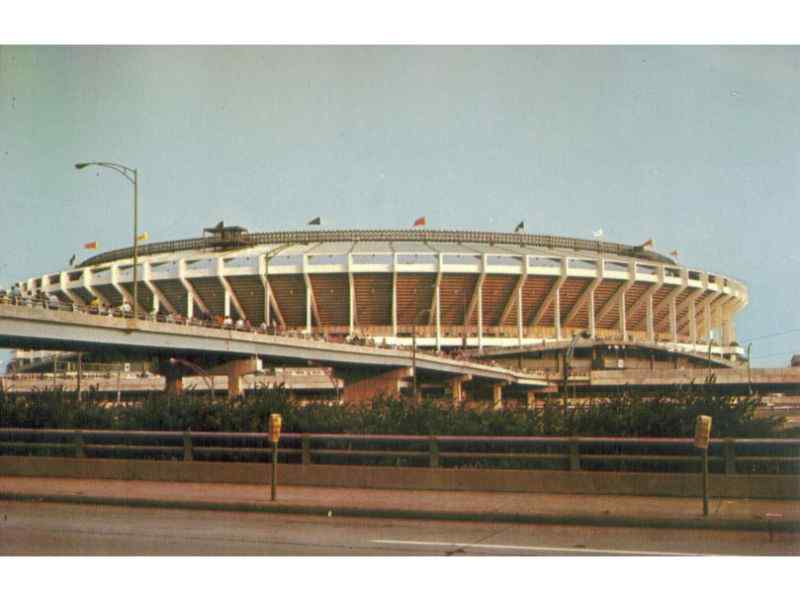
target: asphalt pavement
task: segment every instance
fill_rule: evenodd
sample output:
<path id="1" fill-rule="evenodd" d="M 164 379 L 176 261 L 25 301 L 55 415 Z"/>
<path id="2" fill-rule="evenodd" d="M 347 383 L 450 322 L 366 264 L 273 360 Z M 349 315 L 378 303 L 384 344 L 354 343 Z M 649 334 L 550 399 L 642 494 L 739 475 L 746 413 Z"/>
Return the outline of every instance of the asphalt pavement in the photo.
<path id="1" fill-rule="evenodd" d="M 252 485 L 19 477 L 1 477 L 0 482 L 0 500 L 38 501 L 150 508 L 272 513 L 330 517 L 346 517 L 459 521 L 589 526 L 594 527 L 635 527 L 780 532 L 800 532 L 800 500 L 710 499 L 710 515 L 703 516 L 701 499 L 633 496 L 545 494 L 527 493 L 361 489 L 324 487 L 279 486 L 276 502 L 270 500 L 268 486 Z"/>
<path id="2" fill-rule="evenodd" d="M 615 557 L 650 556 L 744 555 L 783 556 L 800 554 L 800 534 L 780 532 L 732 531 L 541 525 L 510 523 L 339 517 L 131 507 L 41 502 L 0 501 L 0 555 L 13 556 L 440 556 L 611 556 Z"/>

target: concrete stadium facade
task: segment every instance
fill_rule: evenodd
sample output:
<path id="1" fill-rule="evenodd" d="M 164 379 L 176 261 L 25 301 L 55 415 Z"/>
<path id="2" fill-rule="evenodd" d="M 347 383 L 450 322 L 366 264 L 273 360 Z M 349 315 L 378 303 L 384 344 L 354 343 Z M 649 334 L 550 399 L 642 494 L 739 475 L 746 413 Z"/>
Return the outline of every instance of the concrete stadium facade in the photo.
<path id="1" fill-rule="evenodd" d="M 357 336 L 396 346 L 408 346 L 415 331 L 418 345 L 441 349 L 527 346 L 569 339 L 581 332 L 595 339 L 654 343 L 690 352 L 735 356 L 742 353 L 735 343 L 735 317 L 749 302 L 746 286 L 733 278 L 682 265 L 642 247 L 553 236 L 472 231 L 390 230 L 308 231 L 252 233 L 237 227 L 218 227 L 207 237 L 139 245 L 138 296 L 140 311 L 194 317 L 202 315 L 225 316 L 312 335 Z M 18 282 L 24 293 L 47 292 L 68 303 L 87 304 L 95 299 L 112 306 L 133 302 L 133 248 L 125 248 L 93 256 L 77 267 Z"/>

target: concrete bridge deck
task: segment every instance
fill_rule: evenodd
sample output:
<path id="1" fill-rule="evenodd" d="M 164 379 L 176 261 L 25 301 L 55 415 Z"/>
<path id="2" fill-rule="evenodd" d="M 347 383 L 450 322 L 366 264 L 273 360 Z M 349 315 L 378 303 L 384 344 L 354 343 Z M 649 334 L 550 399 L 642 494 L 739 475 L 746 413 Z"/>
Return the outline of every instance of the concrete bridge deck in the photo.
<path id="1" fill-rule="evenodd" d="M 77 351 L 117 351 L 130 355 L 141 355 L 160 358 L 166 362 L 173 356 L 203 357 L 211 355 L 226 360 L 261 358 L 272 363 L 329 366 L 352 373 L 358 372 L 356 379 L 362 381 L 370 379 L 364 372 L 390 374 L 392 381 L 412 377 L 413 355 L 407 350 L 372 347 L 248 331 L 154 321 L 88 313 L 75 307 L 50 309 L 43 306 L 25 306 L 0 303 L 0 347 Z M 417 351 L 416 368 L 420 375 L 447 380 L 468 381 L 473 380 L 498 387 L 494 393 L 498 395 L 499 386 L 514 385 L 534 390 L 549 386 L 545 378 L 486 364 L 453 359 Z M 374 390 L 388 391 L 383 380 Z M 365 384 L 363 395 L 370 386 Z"/>

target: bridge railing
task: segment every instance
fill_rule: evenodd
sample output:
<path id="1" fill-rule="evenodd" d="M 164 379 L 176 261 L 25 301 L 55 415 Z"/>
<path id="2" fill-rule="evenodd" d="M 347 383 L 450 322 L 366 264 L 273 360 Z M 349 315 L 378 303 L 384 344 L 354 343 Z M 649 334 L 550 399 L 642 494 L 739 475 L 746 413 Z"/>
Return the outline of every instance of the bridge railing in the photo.
<path id="1" fill-rule="evenodd" d="M 387 345 L 376 345 L 372 339 L 339 335 L 333 336 L 309 334 L 299 330 L 288 330 L 275 326 L 267 326 L 264 322 L 257 327 L 242 319 L 235 321 L 229 318 L 208 319 L 190 318 L 180 315 L 140 312 L 139 320 L 175 325 L 181 325 L 268 335 L 299 339 L 305 339 L 359 346 L 391 348 Z M 53 297 L 41 299 L 28 296 L 6 296 L 0 296 L 0 304 L 4 304 L 22 307 L 43 309 L 62 312 L 96 315 L 128 320 L 133 318 L 133 309 L 129 306 L 111 307 L 100 305 L 83 305 L 65 302 Z M 445 356 L 445 353 L 418 347 L 416 353 L 431 356 Z"/>
<path id="2" fill-rule="evenodd" d="M 700 472 L 702 455 L 693 447 L 691 438 L 636 438 L 614 437 L 365 435 L 321 433 L 284 433 L 281 438 L 279 453 L 282 462 L 306 464 L 396 466 L 400 467 L 533 469 L 656 472 Z M 267 462 L 272 450 L 265 433 L 37 429 L 7 429 L 0 429 L 0 455 L 56 456 L 78 458 L 133 458 L 137 459 L 236 462 Z M 710 447 L 711 472 L 729 475 L 748 473 L 800 474 L 800 439 L 728 439 L 712 439 Z"/>
<path id="3" fill-rule="evenodd" d="M 400 350 L 411 352 L 411 348 L 399 348 L 385 344 L 377 344 L 370 338 L 361 338 L 357 336 L 333 336 L 309 334 L 296 330 L 287 330 L 262 323 L 259 327 L 241 319 L 234 321 L 230 319 L 214 320 L 191 318 L 176 315 L 157 313 L 139 313 L 139 320 L 176 325 L 181 325 L 268 335 L 290 338 L 312 340 L 356 346 L 364 346 Z M 133 313 L 129 306 L 115 308 L 62 302 L 53 296 L 43 299 L 36 299 L 29 296 L 6 296 L 0 296 L 0 304 L 67 312 L 107 316 L 111 318 L 129 319 L 133 318 Z M 416 351 L 418 355 L 443 358 L 483 367 L 492 366 L 509 370 L 493 361 L 475 361 L 466 356 L 453 357 L 444 352 L 417 347 Z M 540 370 L 521 368 L 517 372 L 537 377 L 542 375 Z"/>

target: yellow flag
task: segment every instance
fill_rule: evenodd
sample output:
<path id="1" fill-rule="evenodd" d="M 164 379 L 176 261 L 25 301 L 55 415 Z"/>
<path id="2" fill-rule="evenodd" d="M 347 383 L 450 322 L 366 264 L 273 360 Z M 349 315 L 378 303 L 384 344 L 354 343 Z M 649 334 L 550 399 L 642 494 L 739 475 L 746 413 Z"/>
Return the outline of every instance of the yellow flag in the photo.
<path id="1" fill-rule="evenodd" d="M 137 241 L 148 241 L 149 239 L 149 234 L 148 232 L 144 232 L 137 237 Z"/>

